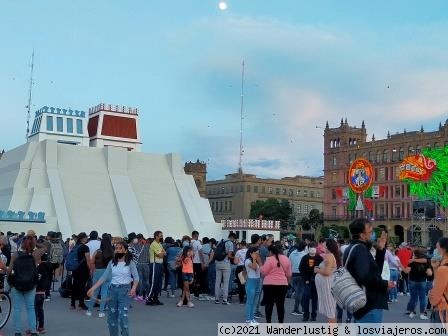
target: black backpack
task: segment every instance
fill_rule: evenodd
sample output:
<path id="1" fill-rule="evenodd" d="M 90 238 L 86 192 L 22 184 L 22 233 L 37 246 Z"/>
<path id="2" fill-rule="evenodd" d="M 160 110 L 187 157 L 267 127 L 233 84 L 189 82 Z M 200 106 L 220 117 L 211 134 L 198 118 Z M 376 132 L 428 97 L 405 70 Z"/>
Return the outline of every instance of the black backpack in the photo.
<path id="1" fill-rule="evenodd" d="M 37 285 L 39 279 L 39 275 L 35 261 L 32 255 L 19 252 L 17 257 L 14 261 L 13 270 L 12 281 L 11 285 L 17 290 L 22 292 L 26 292 L 34 289 Z"/>
<path id="2" fill-rule="evenodd" d="M 214 259 L 217 261 L 223 261 L 227 255 L 225 244 L 227 242 L 223 240 L 222 239 L 218 245 L 217 246 L 214 255 Z"/>

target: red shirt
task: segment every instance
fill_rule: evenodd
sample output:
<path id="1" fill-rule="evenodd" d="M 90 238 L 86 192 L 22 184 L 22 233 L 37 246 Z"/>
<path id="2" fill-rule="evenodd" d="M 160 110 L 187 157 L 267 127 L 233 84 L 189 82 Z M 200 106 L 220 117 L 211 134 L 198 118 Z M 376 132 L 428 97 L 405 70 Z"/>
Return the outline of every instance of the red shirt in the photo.
<path id="1" fill-rule="evenodd" d="M 404 247 L 406 248 L 401 248 L 397 251 L 396 256 L 398 256 L 403 267 L 408 267 L 409 261 L 412 257 L 412 251 L 410 248 Z"/>

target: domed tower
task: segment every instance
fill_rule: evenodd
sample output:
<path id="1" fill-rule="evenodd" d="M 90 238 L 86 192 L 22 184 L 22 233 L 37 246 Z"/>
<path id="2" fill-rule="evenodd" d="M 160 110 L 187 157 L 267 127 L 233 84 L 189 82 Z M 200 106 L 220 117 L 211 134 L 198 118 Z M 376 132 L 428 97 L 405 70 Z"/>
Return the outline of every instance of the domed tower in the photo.
<path id="1" fill-rule="evenodd" d="M 192 175 L 194 179 L 200 195 L 201 197 L 206 198 L 206 173 L 207 175 L 206 167 L 206 163 L 198 160 L 195 162 L 191 162 L 185 163 L 184 170 L 186 174 L 191 175 Z"/>
<path id="2" fill-rule="evenodd" d="M 138 131 L 138 109 L 130 107 L 100 103 L 96 106 L 89 109 L 89 114 L 88 131 L 90 139 L 90 146 L 102 148 L 105 147 L 119 147 L 127 149 L 129 151 L 141 151 L 141 143 Z"/>

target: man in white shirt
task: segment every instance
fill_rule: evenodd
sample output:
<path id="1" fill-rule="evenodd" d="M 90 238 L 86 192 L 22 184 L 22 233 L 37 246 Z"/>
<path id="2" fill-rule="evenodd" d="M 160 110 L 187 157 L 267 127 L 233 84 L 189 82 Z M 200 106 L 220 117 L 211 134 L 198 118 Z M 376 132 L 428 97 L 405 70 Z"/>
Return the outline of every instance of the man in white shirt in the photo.
<path id="1" fill-rule="evenodd" d="M 193 292 L 194 296 L 201 301 L 209 300 L 203 295 L 206 291 L 205 286 L 205 265 L 201 242 L 198 239 L 199 235 L 199 231 L 193 231 L 192 234 L 191 244 L 193 251 L 193 279 L 194 277 Z"/>
<path id="2" fill-rule="evenodd" d="M 296 316 L 303 315 L 303 313 L 300 309 L 299 305 L 301 305 L 302 298 L 304 289 L 304 284 L 303 280 L 300 275 L 299 266 L 302 259 L 307 253 L 305 251 L 306 244 L 302 240 L 298 238 L 295 243 L 295 249 L 291 253 L 289 257 L 291 264 L 292 277 L 291 278 L 291 285 L 294 290 L 294 298 L 295 300 L 293 312 L 291 314 Z"/>
<path id="3" fill-rule="evenodd" d="M 94 230 L 95 231 L 91 231 L 89 236 L 89 240 L 86 244 L 89 248 L 91 261 L 94 257 L 95 253 L 98 249 L 100 249 L 101 242 L 98 239 L 98 232 Z"/>

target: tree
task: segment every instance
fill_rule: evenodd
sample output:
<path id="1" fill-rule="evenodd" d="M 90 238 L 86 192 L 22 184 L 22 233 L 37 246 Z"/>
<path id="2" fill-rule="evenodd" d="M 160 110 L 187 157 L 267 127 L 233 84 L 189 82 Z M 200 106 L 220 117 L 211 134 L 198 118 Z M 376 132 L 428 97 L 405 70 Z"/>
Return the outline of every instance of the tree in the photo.
<path id="1" fill-rule="evenodd" d="M 308 219 L 309 217 L 309 223 L 312 229 L 316 231 L 317 231 L 318 228 L 323 225 L 324 221 L 323 218 L 323 214 L 321 211 L 320 213 L 318 209 L 312 209 L 309 214 Z"/>
<path id="2" fill-rule="evenodd" d="M 272 198 L 265 200 L 259 200 L 252 202 L 251 207 L 250 214 L 250 218 L 258 218 L 263 215 L 263 219 L 270 220 L 277 220 L 281 221 L 282 229 L 287 229 L 288 225 L 294 222 L 294 217 L 293 213 L 292 208 L 288 200 L 280 200 Z"/>

